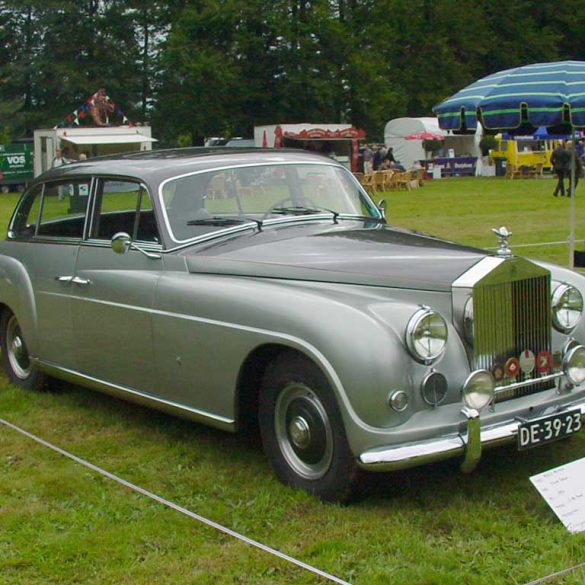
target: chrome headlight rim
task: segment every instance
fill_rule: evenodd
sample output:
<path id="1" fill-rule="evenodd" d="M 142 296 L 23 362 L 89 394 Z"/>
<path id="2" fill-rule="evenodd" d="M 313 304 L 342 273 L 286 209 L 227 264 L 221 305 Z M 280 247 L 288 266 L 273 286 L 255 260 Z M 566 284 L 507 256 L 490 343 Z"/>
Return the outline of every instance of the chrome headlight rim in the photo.
<path id="1" fill-rule="evenodd" d="M 405 335 L 406 346 L 413 357 L 418 361 L 427 365 L 436 361 L 444 352 L 447 344 L 448 334 L 448 329 L 447 322 L 440 313 L 426 306 L 421 306 L 411 317 L 407 325 Z M 438 319 L 444 329 L 444 337 L 433 337 L 432 339 L 439 342 L 436 347 L 432 351 L 429 344 L 428 351 L 423 353 L 420 340 L 423 336 L 430 339 L 430 335 L 421 335 L 421 328 L 425 326 L 425 322 L 431 319 Z M 430 333 L 427 329 L 426 334 Z"/>
<path id="2" fill-rule="evenodd" d="M 465 381 L 462 388 L 462 395 L 463 401 L 466 406 L 479 412 L 487 407 L 492 402 L 495 397 L 495 389 L 496 385 L 493 375 L 488 370 L 482 369 L 471 372 Z M 480 378 L 488 382 L 488 386 L 486 386 L 487 392 L 477 392 L 474 388 Z M 483 396 L 482 401 L 474 401 L 473 396 Z"/>
<path id="3" fill-rule="evenodd" d="M 552 293 L 551 300 L 551 310 L 553 326 L 562 333 L 568 333 L 574 330 L 577 326 L 583 314 L 583 297 L 580 291 L 574 286 L 567 283 L 555 283 L 556 285 Z M 577 298 L 578 307 L 573 309 L 577 315 L 572 322 L 568 323 L 561 320 L 560 313 L 566 306 L 566 295 L 574 294 Z"/>

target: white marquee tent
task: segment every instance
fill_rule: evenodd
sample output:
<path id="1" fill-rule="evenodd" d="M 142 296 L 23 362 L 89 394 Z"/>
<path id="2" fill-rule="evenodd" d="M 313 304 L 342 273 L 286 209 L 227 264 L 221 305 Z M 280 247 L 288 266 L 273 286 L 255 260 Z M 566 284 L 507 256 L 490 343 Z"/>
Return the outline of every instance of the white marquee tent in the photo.
<path id="1" fill-rule="evenodd" d="M 415 160 L 422 160 L 426 158 L 422 140 L 406 140 L 405 137 L 423 132 L 430 132 L 438 135 L 445 136 L 444 146 L 445 156 L 450 148 L 454 151 L 455 156 L 480 156 L 474 135 L 454 135 L 439 128 L 438 121 L 436 117 L 425 117 L 413 118 L 405 117 L 391 120 L 385 125 L 384 138 L 386 146 L 393 148 L 394 157 L 406 168 L 411 168 Z"/>

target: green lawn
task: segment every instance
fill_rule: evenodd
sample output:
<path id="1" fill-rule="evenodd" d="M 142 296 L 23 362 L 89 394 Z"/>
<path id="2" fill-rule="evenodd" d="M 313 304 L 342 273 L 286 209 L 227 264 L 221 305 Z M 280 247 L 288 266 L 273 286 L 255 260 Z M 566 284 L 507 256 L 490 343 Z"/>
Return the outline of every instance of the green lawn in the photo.
<path id="1" fill-rule="evenodd" d="M 40 394 L 24 393 L 13 388 L 0 378 L 0 417 L 178 504 L 355 584 L 521 584 L 585 561 L 585 534 L 570 536 L 529 482 L 529 476 L 585 456 L 585 434 L 519 455 L 512 446 L 487 453 L 474 475 L 460 475 L 456 461 L 393 474 L 371 476 L 364 500 L 347 507 L 325 504 L 277 482 L 262 454 L 258 439 L 228 435 L 73 386 L 63 385 L 58 391 Z M 321 579 L 190 520 L 87 470 L 0 425 L 0 584 L 220 584 L 324 583 Z M 566 240 L 569 199 L 553 199 L 551 180 L 454 179 L 431 182 L 421 189 L 387 194 L 391 222 L 475 245 L 495 246 L 496 240 L 489 228 L 505 224 L 514 233 L 511 244 Z M 522 248 L 522 254 L 567 263 L 566 246 Z M 5 225 L 15 198 L 0 196 L 0 224 Z M 547 583 L 580 584 L 585 580 L 584 569 Z M 578 198 L 578 237 L 585 238 L 583 199 Z"/>

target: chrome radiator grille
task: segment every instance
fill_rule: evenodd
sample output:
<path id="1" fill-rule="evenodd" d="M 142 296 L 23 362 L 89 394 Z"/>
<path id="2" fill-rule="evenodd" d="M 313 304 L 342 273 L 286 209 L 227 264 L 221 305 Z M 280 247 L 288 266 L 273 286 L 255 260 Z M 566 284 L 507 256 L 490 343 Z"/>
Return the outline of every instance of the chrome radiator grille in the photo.
<path id="1" fill-rule="evenodd" d="M 538 380 L 551 372 L 551 326 L 550 303 L 550 280 L 548 272 L 525 261 L 517 263 L 510 261 L 488 275 L 473 286 L 473 358 L 475 368 L 485 369 L 493 373 L 498 387 L 496 397 L 497 402 L 540 391 L 554 386 L 554 382 Z M 506 389 L 506 387 L 519 382 L 528 383 L 519 387 Z M 535 362 L 533 370 L 527 372 L 531 359 Z M 548 368 L 542 365 L 542 359 L 548 359 Z M 531 266 L 533 274 L 526 274 Z"/>

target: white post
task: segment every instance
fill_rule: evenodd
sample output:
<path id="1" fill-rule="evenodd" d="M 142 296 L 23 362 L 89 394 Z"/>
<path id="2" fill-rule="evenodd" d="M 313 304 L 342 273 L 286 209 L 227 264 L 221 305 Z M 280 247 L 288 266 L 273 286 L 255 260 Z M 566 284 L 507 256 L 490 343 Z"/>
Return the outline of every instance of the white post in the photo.
<path id="1" fill-rule="evenodd" d="M 573 126 L 572 133 L 572 148 L 570 152 L 571 159 L 569 192 L 570 196 L 570 223 L 569 246 L 569 268 L 574 270 L 575 235 L 575 215 L 576 211 L 575 196 L 575 173 L 576 171 L 575 166 L 576 162 L 575 159 L 576 155 L 575 142 L 575 129 Z"/>

